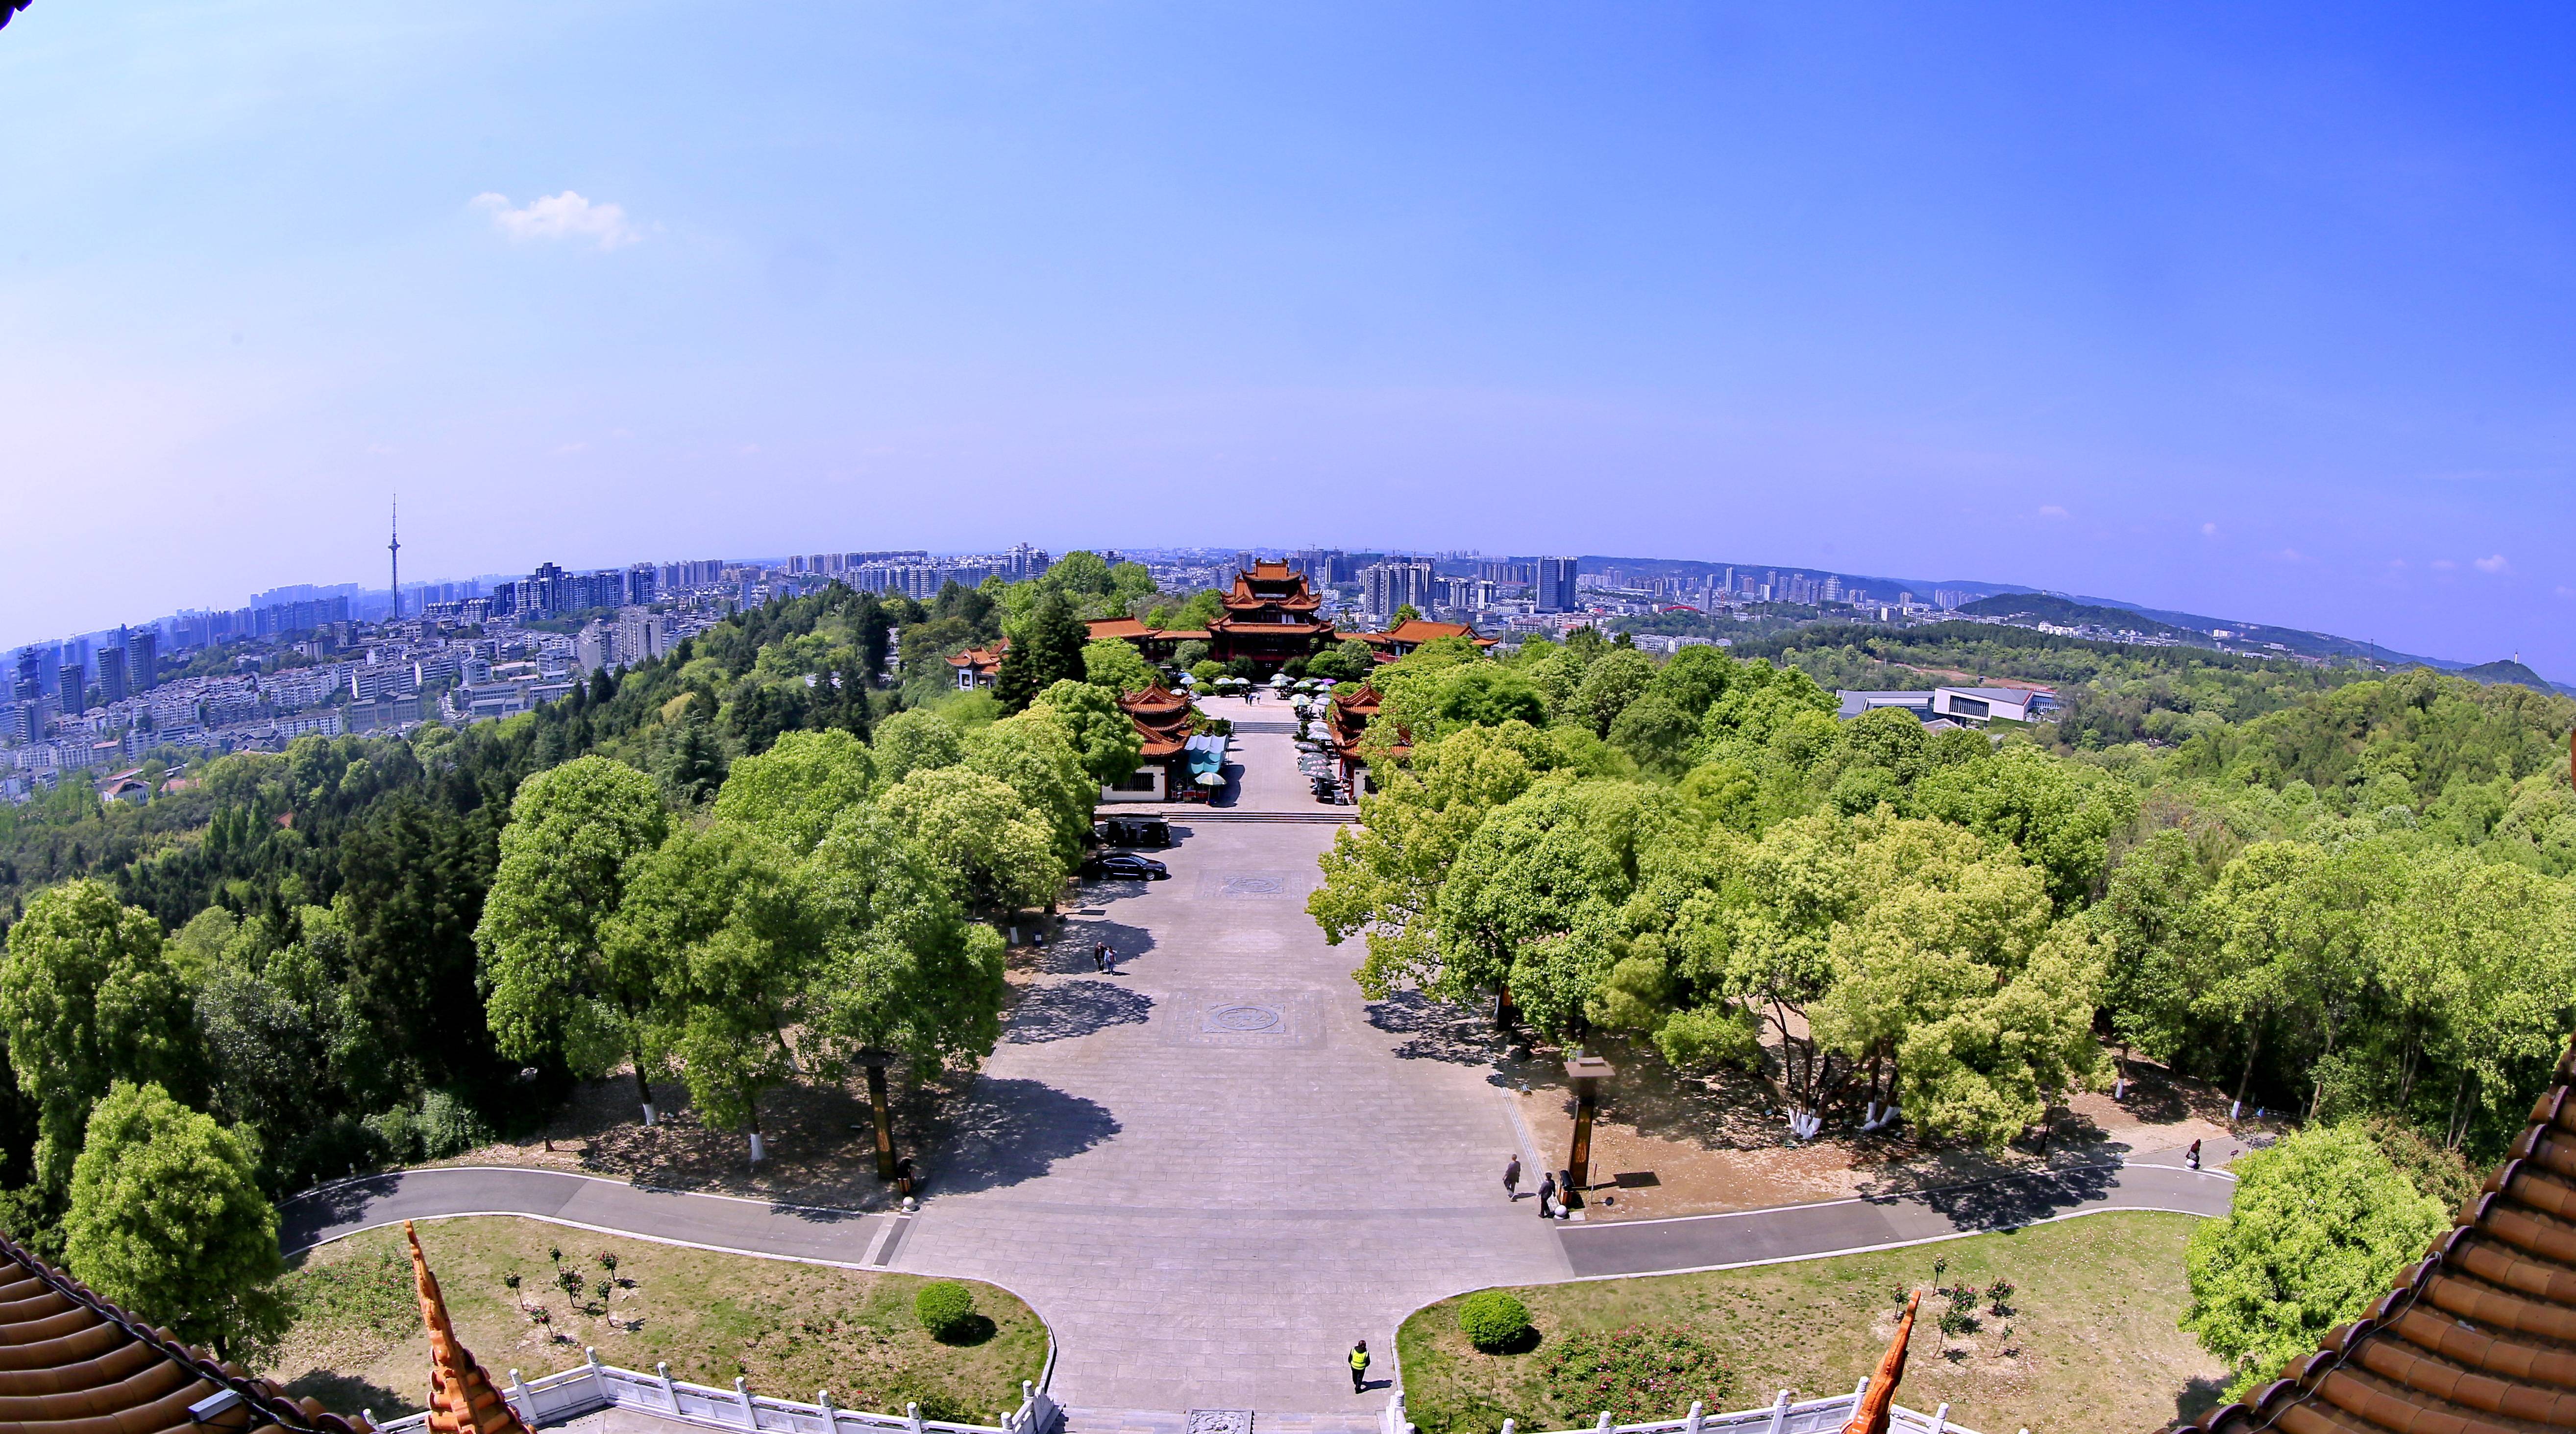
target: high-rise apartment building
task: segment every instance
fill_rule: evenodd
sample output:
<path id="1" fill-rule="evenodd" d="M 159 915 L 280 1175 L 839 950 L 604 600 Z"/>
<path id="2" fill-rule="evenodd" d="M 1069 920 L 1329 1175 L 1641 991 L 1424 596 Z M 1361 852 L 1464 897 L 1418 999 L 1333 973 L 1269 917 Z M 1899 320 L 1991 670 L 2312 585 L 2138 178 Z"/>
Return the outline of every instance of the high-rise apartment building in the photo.
<path id="1" fill-rule="evenodd" d="M 14 686 L 16 709 L 13 735 L 22 742 L 31 743 L 41 740 L 43 731 L 42 655 L 33 647 L 21 651 L 18 657 Z"/>
<path id="2" fill-rule="evenodd" d="M 126 642 L 129 689 L 137 694 L 151 690 L 157 683 L 158 647 L 159 631 L 153 628 L 129 633 Z"/>
<path id="3" fill-rule="evenodd" d="M 1542 612 L 1569 612 L 1577 609 L 1576 589 L 1577 559 L 1569 556 L 1539 558 L 1536 562 L 1533 595 L 1537 611 Z"/>
<path id="4" fill-rule="evenodd" d="M 1433 606 L 1433 564 L 1427 560 L 1392 559 L 1369 566 L 1358 575 L 1363 589 L 1362 606 L 1371 616 L 1381 622 L 1389 621 L 1398 608 L 1408 605 L 1425 612 Z"/>
<path id="5" fill-rule="evenodd" d="M 58 671 L 59 690 L 61 697 L 60 710 L 67 715 L 88 711 L 86 691 L 87 685 L 86 664 L 76 661 L 62 664 Z"/>
<path id="6" fill-rule="evenodd" d="M 97 655 L 97 663 L 102 705 L 112 706 L 125 700 L 129 691 L 126 661 L 127 651 L 122 645 L 101 650 Z"/>

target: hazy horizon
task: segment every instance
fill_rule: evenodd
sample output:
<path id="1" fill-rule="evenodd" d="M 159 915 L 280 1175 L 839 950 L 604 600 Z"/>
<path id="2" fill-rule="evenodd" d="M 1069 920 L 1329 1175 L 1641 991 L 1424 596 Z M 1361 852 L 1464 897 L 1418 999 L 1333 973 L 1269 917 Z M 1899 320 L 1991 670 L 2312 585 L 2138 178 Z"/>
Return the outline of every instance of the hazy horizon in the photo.
<path id="1" fill-rule="evenodd" d="M 1180 546 L 1229 530 L 1263 544 L 1624 554 L 2017 584 L 2370 639 L 2404 651 L 2576 677 L 2575 410 L 2576 132 L 2555 63 L 2576 20 L 2554 10 L 2081 13 L 2027 6 L 1804 11 L 1327 6 L 1256 12 L 1139 5 L 711 12 L 669 4 L 37 3 L 1 31 L 0 412 L 9 437 L 0 603 L 12 643 L 106 627 L 295 582 L 382 584 L 386 505 L 401 492 L 405 572 L 416 579 L 704 556 L 865 548 Z"/>

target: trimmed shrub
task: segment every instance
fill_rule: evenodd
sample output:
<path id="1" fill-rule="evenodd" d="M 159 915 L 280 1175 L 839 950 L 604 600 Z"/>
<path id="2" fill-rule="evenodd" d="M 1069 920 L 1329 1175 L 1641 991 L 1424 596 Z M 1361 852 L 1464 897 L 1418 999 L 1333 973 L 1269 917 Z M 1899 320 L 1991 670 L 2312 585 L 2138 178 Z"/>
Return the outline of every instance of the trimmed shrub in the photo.
<path id="1" fill-rule="evenodd" d="M 952 1281 L 939 1281 L 925 1286 L 918 1292 L 915 1302 L 916 1315 L 923 1327 L 936 1339 L 946 1342 L 965 1336 L 974 1326 L 974 1314 L 971 1294 L 962 1284 Z"/>
<path id="2" fill-rule="evenodd" d="M 1501 1290 L 1486 1290 L 1469 1295 L 1459 1304 L 1458 1315 L 1461 1329 L 1477 1349 L 1488 1354 L 1509 1352 L 1525 1346 L 1532 1331 L 1531 1315 L 1522 1301 Z"/>

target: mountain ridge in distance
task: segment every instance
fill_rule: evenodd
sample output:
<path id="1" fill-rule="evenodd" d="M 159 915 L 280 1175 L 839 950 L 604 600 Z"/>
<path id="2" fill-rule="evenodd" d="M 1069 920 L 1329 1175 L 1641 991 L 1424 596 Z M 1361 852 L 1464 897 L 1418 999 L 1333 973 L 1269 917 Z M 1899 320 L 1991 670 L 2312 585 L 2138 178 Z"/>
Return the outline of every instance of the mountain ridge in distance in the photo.
<path id="1" fill-rule="evenodd" d="M 2317 657 L 2361 657 L 2399 668 L 2418 665 L 2484 682 L 2515 682 L 2540 691 L 2576 695 L 2576 685 L 2552 682 L 2511 658 L 2479 663 L 2414 654 L 2334 634 L 2156 608 L 2122 599 L 2056 592 L 2025 585 L 1961 579 L 1929 580 L 1849 573 L 1821 567 L 1588 555 L 1578 558 L 1578 571 L 1595 572 L 1614 566 L 1632 572 L 1703 576 L 1731 567 L 1739 573 L 1771 571 L 1840 578 L 1847 587 L 1858 586 L 1870 592 L 1907 590 L 1924 599 L 1937 589 L 1976 593 L 1975 607 L 1994 598 L 2016 596 L 2050 599 L 2077 607 L 2118 610 L 2202 638 L 2222 628 L 2232 635 L 2225 641 L 2258 647 L 2276 644 L 2287 655 Z"/>

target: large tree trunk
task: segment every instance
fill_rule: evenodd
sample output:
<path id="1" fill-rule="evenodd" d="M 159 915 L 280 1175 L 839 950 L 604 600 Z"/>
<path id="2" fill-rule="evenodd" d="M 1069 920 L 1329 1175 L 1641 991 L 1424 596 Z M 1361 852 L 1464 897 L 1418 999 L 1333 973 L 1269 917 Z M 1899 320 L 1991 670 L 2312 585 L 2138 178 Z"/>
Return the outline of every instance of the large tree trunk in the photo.
<path id="1" fill-rule="evenodd" d="M 890 1110 L 884 1064 L 872 1063 L 865 1067 L 873 1123 L 876 1172 L 881 1180 L 893 1180 L 896 1176 L 896 1163 L 893 1146 Z"/>
<path id="2" fill-rule="evenodd" d="M 2246 1091 L 2250 1085 L 2250 1078 L 2259 1054 L 2261 1034 L 2259 1025 L 2251 1029 L 2248 1055 L 2234 1095 L 2234 1107 L 2231 1118 L 2241 1112 L 2241 1105 Z"/>
<path id="3" fill-rule="evenodd" d="M 766 1151 L 757 1110 L 757 1091 L 747 1092 L 746 1107 L 748 1114 L 748 1134 L 750 1162 L 755 1165 L 766 1159 Z"/>
<path id="4" fill-rule="evenodd" d="M 634 1044 L 632 1052 L 634 1075 L 642 1111 L 643 1125 L 649 1128 L 657 1124 L 657 1115 L 646 1069 L 646 1062 L 640 1037 Z"/>

